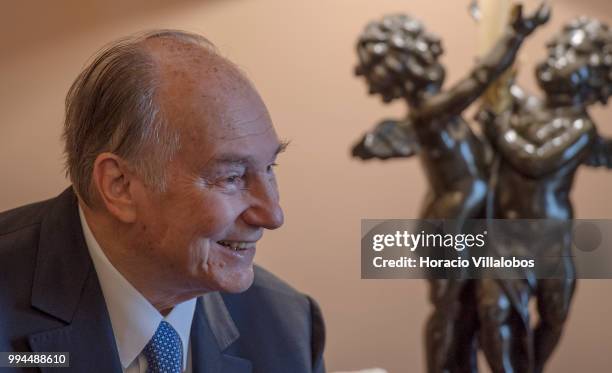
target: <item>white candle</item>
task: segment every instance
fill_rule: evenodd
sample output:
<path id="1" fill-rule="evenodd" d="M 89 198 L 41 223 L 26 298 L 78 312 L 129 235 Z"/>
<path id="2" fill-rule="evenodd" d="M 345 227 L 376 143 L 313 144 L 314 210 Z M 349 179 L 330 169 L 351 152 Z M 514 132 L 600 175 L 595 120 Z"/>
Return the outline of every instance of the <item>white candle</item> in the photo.
<path id="1" fill-rule="evenodd" d="M 491 48 L 503 33 L 509 22 L 509 18 L 511 9 L 511 0 L 478 0 L 481 17 L 479 25 L 478 52 L 480 56 L 484 56 Z"/>
<path id="2" fill-rule="evenodd" d="M 481 17 L 479 23 L 478 48 L 479 57 L 485 56 L 491 49 L 503 34 L 510 21 L 511 9 L 514 3 L 509 0 L 478 0 Z M 511 69 L 499 77 L 497 81 L 490 85 L 482 98 L 484 104 L 496 113 L 500 113 L 509 107 L 511 100 L 508 87 L 512 74 Z"/>

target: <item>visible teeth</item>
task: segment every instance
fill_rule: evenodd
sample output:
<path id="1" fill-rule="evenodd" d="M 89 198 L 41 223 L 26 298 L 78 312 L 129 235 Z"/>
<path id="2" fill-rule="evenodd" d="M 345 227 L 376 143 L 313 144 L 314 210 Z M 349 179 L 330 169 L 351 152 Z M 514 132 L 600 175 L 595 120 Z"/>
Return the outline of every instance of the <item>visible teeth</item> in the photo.
<path id="1" fill-rule="evenodd" d="M 252 247 L 254 243 L 250 242 L 229 241 L 218 241 L 218 243 L 231 249 L 237 251 L 244 250 Z"/>

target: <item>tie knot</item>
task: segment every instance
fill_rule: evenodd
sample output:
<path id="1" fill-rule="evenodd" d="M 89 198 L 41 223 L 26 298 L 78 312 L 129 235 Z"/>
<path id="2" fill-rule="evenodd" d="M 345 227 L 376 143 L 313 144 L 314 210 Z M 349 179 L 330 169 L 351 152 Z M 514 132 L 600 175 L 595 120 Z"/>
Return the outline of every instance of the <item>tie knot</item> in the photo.
<path id="1" fill-rule="evenodd" d="M 167 321 L 161 321 L 160 325 L 151 339 L 143 351 L 148 363 L 147 373 L 182 373 L 182 358 L 183 350 L 180 337 L 174 328 Z"/>

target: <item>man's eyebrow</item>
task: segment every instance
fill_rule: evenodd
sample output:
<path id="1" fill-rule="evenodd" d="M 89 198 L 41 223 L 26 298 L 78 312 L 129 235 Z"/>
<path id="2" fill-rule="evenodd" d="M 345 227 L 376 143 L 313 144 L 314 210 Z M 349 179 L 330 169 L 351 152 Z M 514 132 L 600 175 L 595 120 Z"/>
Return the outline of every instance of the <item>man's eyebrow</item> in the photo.
<path id="1" fill-rule="evenodd" d="M 239 155 L 228 154 L 212 159 L 210 164 L 215 165 L 246 165 L 253 162 L 252 157 L 247 157 Z"/>
<path id="2" fill-rule="evenodd" d="M 285 152 L 290 143 L 290 141 L 288 140 L 281 140 L 279 145 L 276 151 L 275 150 L 275 155 Z"/>
<path id="3" fill-rule="evenodd" d="M 211 164 L 216 165 L 233 165 L 231 164 L 240 165 L 247 165 L 255 162 L 254 161 L 253 157 L 234 154 L 227 154 L 214 158 L 211 162 Z M 290 142 L 282 140 L 275 151 L 274 156 L 278 155 L 286 150 Z"/>

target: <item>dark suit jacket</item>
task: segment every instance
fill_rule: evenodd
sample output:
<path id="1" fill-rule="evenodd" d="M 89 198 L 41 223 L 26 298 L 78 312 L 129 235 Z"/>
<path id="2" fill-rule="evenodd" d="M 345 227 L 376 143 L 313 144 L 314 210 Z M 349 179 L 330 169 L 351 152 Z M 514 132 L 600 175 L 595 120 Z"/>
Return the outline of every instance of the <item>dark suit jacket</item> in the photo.
<path id="1" fill-rule="evenodd" d="M 62 372 L 122 372 L 110 321 L 99 282 L 84 240 L 78 214 L 77 200 L 70 187 L 57 198 L 0 213 L 0 351 L 70 352 L 70 368 L 60 368 Z M 299 293 L 263 269 L 256 267 L 254 285 L 242 294 L 211 293 L 198 298 L 191 331 L 193 373 L 247 372 L 278 373 L 325 372 L 323 361 L 324 328 L 319 308 L 312 299 Z M 49 368 L 40 368 L 44 372 L 56 370 Z M 22 371 L 40 371 L 31 368 Z"/>

